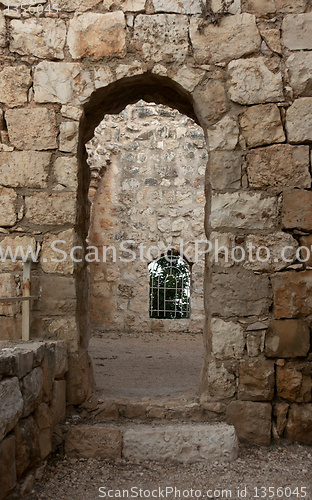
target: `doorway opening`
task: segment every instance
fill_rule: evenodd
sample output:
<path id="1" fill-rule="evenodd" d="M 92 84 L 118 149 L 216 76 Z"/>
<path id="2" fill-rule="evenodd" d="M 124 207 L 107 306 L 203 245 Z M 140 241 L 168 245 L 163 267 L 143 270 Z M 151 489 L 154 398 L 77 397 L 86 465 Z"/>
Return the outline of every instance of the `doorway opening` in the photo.
<path id="1" fill-rule="evenodd" d="M 106 398 L 123 397 L 153 397 L 190 391 L 194 394 L 199 388 L 204 352 L 202 333 L 204 318 L 203 293 L 204 259 L 194 260 L 195 241 L 204 239 L 205 172 L 207 160 L 207 151 L 203 131 L 193 119 L 180 113 L 177 109 L 155 102 L 151 98 L 130 103 L 118 114 L 106 113 L 95 129 L 94 136 L 86 145 L 91 178 L 89 197 L 91 204 L 90 226 L 87 238 L 87 245 L 97 248 L 100 258 L 89 262 L 90 282 L 90 310 L 91 338 L 89 351 L 93 359 L 97 392 Z M 177 263 L 184 275 L 181 282 L 174 277 L 180 297 L 172 298 L 167 287 L 163 314 L 160 308 L 151 310 L 151 268 L 156 269 L 164 254 L 171 255 L 171 274 Z"/>

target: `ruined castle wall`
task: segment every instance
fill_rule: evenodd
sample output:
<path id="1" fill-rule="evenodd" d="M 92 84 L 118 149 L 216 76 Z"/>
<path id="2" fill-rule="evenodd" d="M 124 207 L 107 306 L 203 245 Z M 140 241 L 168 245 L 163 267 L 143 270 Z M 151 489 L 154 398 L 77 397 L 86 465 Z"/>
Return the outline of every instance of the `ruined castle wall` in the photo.
<path id="1" fill-rule="evenodd" d="M 204 192 L 207 151 L 203 130 L 190 119 L 167 107 L 140 102 L 128 107 L 118 115 L 106 116 L 96 130 L 94 138 L 88 148 L 92 180 L 89 195 L 93 200 L 88 244 L 97 248 L 92 250 L 101 262 L 90 262 L 90 318 L 92 325 L 105 331 L 180 331 L 201 332 L 204 324 L 203 295 L 204 255 L 205 246 L 204 217 L 205 196 Z M 149 318 L 149 275 L 148 264 L 171 247 L 188 259 L 191 265 L 190 318 L 186 319 L 165 320 Z M 103 246 L 116 248 L 116 258 L 110 249 L 103 258 Z M 122 244 L 126 248 L 131 248 L 134 254 L 122 252 Z M 196 257 L 196 239 L 199 251 Z"/>
<path id="2" fill-rule="evenodd" d="M 16 244 L 23 237 L 40 246 L 39 263 L 33 266 L 33 292 L 41 295 L 41 300 L 33 304 L 32 336 L 67 339 L 69 348 L 68 401 L 80 403 L 88 392 L 88 279 L 85 262 L 51 262 L 51 242 L 55 239 L 65 240 L 65 245 L 83 244 L 88 232 L 88 195 L 90 172 L 87 166 L 84 144 L 92 138 L 94 129 L 107 113 L 115 114 L 140 99 L 170 106 L 189 116 L 203 127 L 208 146 L 209 165 L 207 171 L 205 225 L 207 237 L 219 235 L 229 244 L 265 243 L 273 249 L 270 263 L 208 264 L 205 269 L 205 366 L 202 373 L 202 402 L 213 412 L 228 412 L 228 420 L 236 422 L 236 428 L 248 421 L 248 434 L 240 429 L 240 437 L 251 441 L 262 430 L 266 444 L 270 439 L 272 428 L 275 437 L 286 435 L 290 440 L 311 442 L 312 430 L 310 325 L 311 321 L 311 268 L 293 253 L 286 264 L 277 255 L 283 246 L 310 245 L 312 232 L 311 155 L 312 131 L 311 6 L 309 0 L 261 0 L 235 1 L 228 15 L 223 16 L 217 26 L 210 14 L 203 23 L 199 1 L 147 1 L 103 2 L 80 0 L 62 0 L 57 11 L 35 16 L 34 6 L 26 12 L 8 10 L 11 0 L 4 0 L 0 15 L 0 46 L 2 66 L 0 73 L 1 128 L 0 211 L 1 242 Z M 18 334 L 19 307 L 1 304 L 1 335 L 12 338 Z M 21 269 L 2 266 L 1 291 L 8 296 L 20 293 Z"/>

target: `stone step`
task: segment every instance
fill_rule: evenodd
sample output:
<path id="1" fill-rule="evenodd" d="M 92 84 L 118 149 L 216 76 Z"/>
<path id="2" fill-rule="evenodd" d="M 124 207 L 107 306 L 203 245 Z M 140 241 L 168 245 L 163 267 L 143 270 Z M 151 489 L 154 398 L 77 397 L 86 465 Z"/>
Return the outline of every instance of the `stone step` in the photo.
<path id="1" fill-rule="evenodd" d="M 190 423 L 173 425 L 169 424 L 133 424 L 107 425 L 71 425 L 65 437 L 65 453 L 70 457 L 106 459 L 126 459 L 144 461 L 155 461 L 162 462 L 166 460 L 183 463 L 205 462 L 209 463 L 218 462 L 229 462 L 235 460 L 238 455 L 238 441 L 234 427 L 223 423 L 215 424 Z"/>
<path id="2" fill-rule="evenodd" d="M 81 408 L 80 416 L 83 421 L 88 421 L 92 423 L 114 421 L 137 420 L 142 422 L 156 420 L 187 421 L 194 422 L 220 422 L 224 418 L 226 406 L 219 403 L 200 403 L 199 398 L 186 395 L 180 395 L 175 397 L 169 397 L 133 399 L 109 399 L 104 401 L 92 400 L 85 402 Z"/>

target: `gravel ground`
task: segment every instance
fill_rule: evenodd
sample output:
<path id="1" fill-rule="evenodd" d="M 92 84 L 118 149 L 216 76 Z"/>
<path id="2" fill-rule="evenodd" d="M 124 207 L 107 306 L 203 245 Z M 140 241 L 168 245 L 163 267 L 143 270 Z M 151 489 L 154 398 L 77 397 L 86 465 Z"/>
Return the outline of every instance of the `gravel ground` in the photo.
<path id="1" fill-rule="evenodd" d="M 181 465 L 170 463 L 163 464 L 148 462 L 143 463 L 121 460 L 115 462 L 90 459 L 71 459 L 64 457 L 57 457 L 50 462 L 41 481 L 36 483 L 35 490 L 28 496 L 29 500 L 93 500 L 99 498 L 127 498 L 126 491 L 120 490 L 128 490 L 128 498 L 165 498 L 169 499 L 184 498 L 245 498 L 249 499 L 260 498 L 301 498 L 312 499 L 312 448 L 298 445 L 278 446 L 274 445 L 269 448 L 247 447 L 241 446 L 239 457 L 234 463 L 224 465 L 217 463 L 211 465 L 203 464 Z M 165 490 L 173 487 L 173 492 Z M 174 492 L 175 487 L 181 492 Z M 136 488 L 131 492 L 130 488 Z"/>

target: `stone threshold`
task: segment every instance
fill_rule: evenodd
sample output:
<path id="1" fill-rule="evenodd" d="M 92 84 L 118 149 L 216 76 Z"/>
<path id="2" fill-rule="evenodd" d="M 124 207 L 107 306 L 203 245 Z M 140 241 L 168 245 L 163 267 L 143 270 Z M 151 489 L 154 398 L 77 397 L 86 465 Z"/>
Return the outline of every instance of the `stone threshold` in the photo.
<path id="1" fill-rule="evenodd" d="M 131 460 L 146 461 L 190 463 L 203 462 L 209 463 L 220 462 L 230 462 L 238 458 L 238 441 L 234 427 L 223 423 L 215 424 L 191 423 L 179 424 L 161 423 L 139 424 L 132 422 L 116 425 L 112 424 L 82 425 L 71 425 L 65 437 L 65 454 L 70 457 L 106 459 L 118 459 L 123 458 Z"/>
<path id="2" fill-rule="evenodd" d="M 126 420 L 137 420 L 142 422 L 158 420 L 197 422 L 219 422 L 225 420 L 225 405 L 218 403 L 201 403 L 199 397 L 191 391 L 184 393 L 177 393 L 169 395 L 150 398 L 146 397 L 142 398 L 110 398 L 104 399 L 94 396 L 90 399 L 86 400 L 80 407 L 69 407 L 67 415 L 71 421 L 88 423 L 107 422 L 122 422 Z"/>

